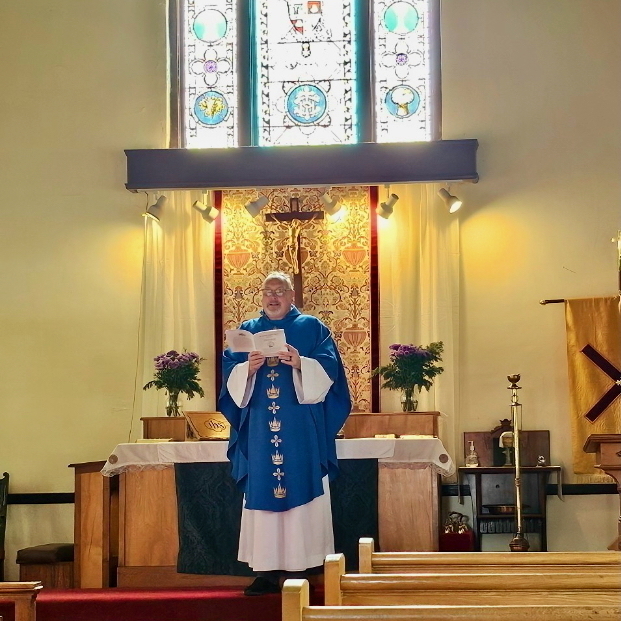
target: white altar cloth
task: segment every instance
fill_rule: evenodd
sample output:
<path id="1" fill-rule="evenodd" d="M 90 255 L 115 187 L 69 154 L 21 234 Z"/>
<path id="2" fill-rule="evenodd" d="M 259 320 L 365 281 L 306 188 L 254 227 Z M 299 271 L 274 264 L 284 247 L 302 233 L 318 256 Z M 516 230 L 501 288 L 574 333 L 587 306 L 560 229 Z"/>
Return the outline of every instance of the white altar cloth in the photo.
<path id="1" fill-rule="evenodd" d="M 113 476 L 127 471 L 149 469 L 159 469 L 171 467 L 176 463 L 227 462 L 226 453 L 228 442 L 224 441 L 140 443 L 125 443 L 117 445 L 101 471 L 104 476 Z M 454 463 L 439 439 L 431 436 L 409 439 L 401 438 L 395 439 L 377 438 L 337 439 L 336 444 L 338 459 L 377 459 L 382 463 L 427 463 L 441 475 L 448 476 L 456 472 Z"/>

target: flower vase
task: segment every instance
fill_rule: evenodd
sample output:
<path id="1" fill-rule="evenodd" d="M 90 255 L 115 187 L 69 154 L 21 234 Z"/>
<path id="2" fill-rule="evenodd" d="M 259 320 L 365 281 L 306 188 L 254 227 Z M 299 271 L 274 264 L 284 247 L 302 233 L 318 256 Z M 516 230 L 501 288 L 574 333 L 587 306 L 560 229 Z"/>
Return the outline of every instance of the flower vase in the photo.
<path id="1" fill-rule="evenodd" d="M 179 401 L 179 391 L 173 391 L 168 393 L 168 397 L 166 407 L 166 415 L 169 417 L 176 417 L 181 416 L 181 407 Z"/>
<path id="2" fill-rule="evenodd" d="M 415 387 L 404 389 L 401 398 L 401 404 L 403 412 L 416 412 L 418 405 L 418 400 L 414 398 L 415 391 Z"/>

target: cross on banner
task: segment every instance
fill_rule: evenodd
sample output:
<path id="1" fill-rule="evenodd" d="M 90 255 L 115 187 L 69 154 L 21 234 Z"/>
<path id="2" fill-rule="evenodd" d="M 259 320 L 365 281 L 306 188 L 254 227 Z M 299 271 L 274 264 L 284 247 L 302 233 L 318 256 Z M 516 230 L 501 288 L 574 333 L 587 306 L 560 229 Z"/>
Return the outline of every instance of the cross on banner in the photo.
<path id="1" fill-rule="evenodd" d="M 318 211 L 300 211 L 299 206 L 299 198 L 295 197 L 291 197 L 289 201 L 290 205 L 290 212 L 276 212 L 264 214 L 266 222 L 284 222 L 289 224 L 289 249 L 291 256 L 293 267 L 293 281 L 295 292 L 295 304 L 298 309 L 303 310 L 303 271 L 301 248 L 302 236 L 302 232 L 306 225 L 302 223 L 310 224 L 313 220 L 320 220 L 324 218 L 324 213 L 322 210 Z"/>
<path id="2" fill-rule="evenodd" d="M 581 351 L 598 367 L 614 381 L 615 385 L 610 388 L 591 408 L 584 416 L 593 424 L 603 413 L 621 394 L 621 370 L 618 369 L 588 343 Z"/>

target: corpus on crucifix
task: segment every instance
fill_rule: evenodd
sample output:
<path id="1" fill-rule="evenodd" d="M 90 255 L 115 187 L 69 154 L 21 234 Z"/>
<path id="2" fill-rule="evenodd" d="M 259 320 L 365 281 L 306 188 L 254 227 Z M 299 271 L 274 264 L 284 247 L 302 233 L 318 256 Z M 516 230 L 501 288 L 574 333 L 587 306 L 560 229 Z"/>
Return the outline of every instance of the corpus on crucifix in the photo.
<path id="1" fill-rule="evenodd" d="M 301 247 L 302 243 L 302 232 L 306 228 L 315 220 L 320 220 L 324 218 L 324 211 L 320 210 L 314 211 L 300 211 L 299 197 L 291 197 L 289 200 L 290 212 L 274 212 L 265 214 L 265 222 L 278 222 L 287 223 L 288 227 L 288 239 L 287 244 L 293 269 L 293 280 L 295 292 L 295 304 L 298 309 L 303 309 L 303 271 Z"/>

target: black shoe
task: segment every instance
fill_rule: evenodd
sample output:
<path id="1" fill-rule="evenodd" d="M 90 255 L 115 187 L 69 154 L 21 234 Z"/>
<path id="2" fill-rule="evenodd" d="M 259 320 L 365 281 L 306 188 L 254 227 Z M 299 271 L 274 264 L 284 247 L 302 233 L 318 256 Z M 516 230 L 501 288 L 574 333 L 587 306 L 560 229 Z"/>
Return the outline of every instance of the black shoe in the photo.
<path id="1" fill-rule="evenodd" d="M 281 592 L 279 585 L 259 575 L 244 591 L 244 595 L 249 596 L 255 596 L 279 593 Z"/>

